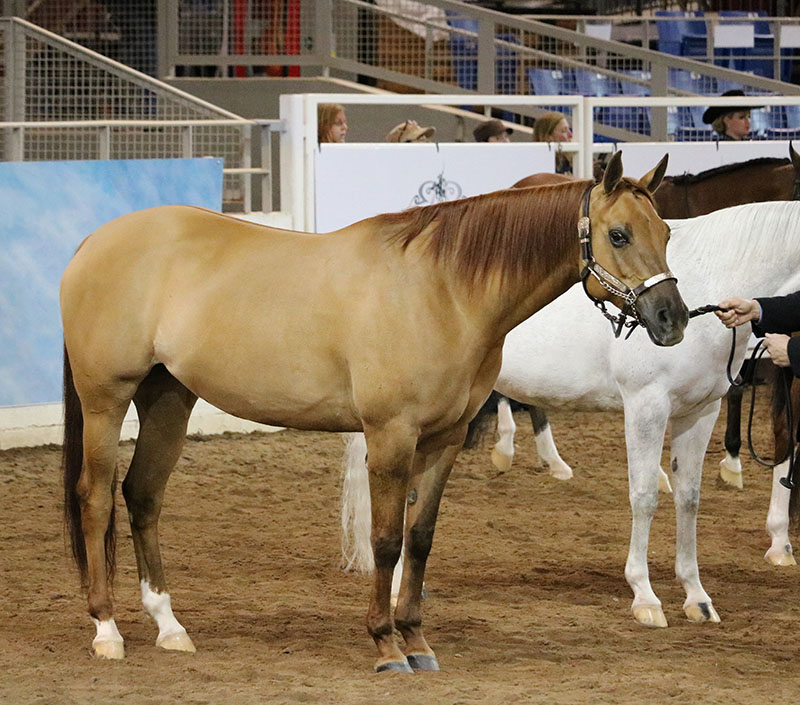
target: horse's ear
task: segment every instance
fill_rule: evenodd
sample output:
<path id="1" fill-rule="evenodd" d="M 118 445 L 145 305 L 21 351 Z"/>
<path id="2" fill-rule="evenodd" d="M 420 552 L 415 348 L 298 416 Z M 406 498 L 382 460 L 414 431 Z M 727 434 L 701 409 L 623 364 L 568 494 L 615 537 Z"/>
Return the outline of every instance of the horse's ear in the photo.
<path id="1" fill-rule="evenodd" d="M 612 155 L 607 164 L 603 177 L 603 186 L 606 194 L 611 194 L 620 182 L 623 172 L 622 165 L 621 150 L 618 150 Z"/>
<path id="2" fill-rule="evenodd" d="M 795 170 L 798 173 L 800 173 L 800 156 L 794 148 L 791 140 L 789 144 L 790 157 Z"/>
<path id="3" fill-rule="evenodd" d="M 667 168 L 669 155 L 668 152 L 657 165 L 640 179 L 640 184 L 647 189 L 650 193 L 654 193 L 658 188 L 662 181 Z"/>

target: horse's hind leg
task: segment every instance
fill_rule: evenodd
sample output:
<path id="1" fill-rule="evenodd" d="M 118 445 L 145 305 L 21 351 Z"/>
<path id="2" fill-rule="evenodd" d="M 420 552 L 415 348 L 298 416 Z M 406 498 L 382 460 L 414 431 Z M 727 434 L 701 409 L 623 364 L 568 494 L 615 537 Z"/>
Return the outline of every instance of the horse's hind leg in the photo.
<path id="1" fill-rule="evenodd" d="M 546 412 L 541 408 L 531 405 L 528 409 L 534 431 L 537 451 L 541 460 L 548 466 L 550 476 L 560 480 L 570 480 L 573 476 L 572 468 L 561 458 L 556 446 Z"/>
<path id="2" fill-rule="evenodd" d="M 727 415 L 724 443 L 726 455 L 720 462 L 720 478 L 726 483 L 739 489 L 743 489 L 742 467 L 740 458 L 741 438 L 741 416 L 744 387 L 738 386 L 731 386 L 728 390 L 726 397 Z M 744 369 L 750 363 L 747 359 L 736 382 L 740 382 Z"/>
<path id="3" fill-rule="evenodd" d="M 156 622 L 159 630 L 156 645 L 166 649 L 195 652 L 195 647 L 183 627 L 174 616 L 163 570 L 158 539 L 158 522 L 167 480 L 183 448 L 189 416 L 197 398 L 160 365 L 155 367 L 141 384 L 134 397 L 140 421 L 140 429 L 131 465 L 123 483 L 123 492 L 127 505 L 135 552 L 144 608 Z"/>
<path id="4" fill-rule="evenodd" d="M 116 480 L 116 462 L 121 425 L 128 407 L 127 401 L 124 405 L 108 407 L 104 404 L 95 406 L 104 410 L 95 412 L 88 408 L 84 409 L 83 426 L 83 438 L 84 458 L 77 490 L 80 501 L 80 518 L 86 553 L 86 575 L 88 582 L 87 600 L 89 613 L 96 627 L 96 635 L 92 644 L 95 655 L 102 658 L 119 659 L 124 658 L 124 643 L 112 615 L 112 602 L 109 583 L 113 577 L 114 565 L 114 492 Z"/>
<path id="5" fill-rule="evenodd" d="M 429 455 L 417 454 L 413 474 L 408 486 L 405 534 L 405 561 L 395 615 L 395 623 L 406 643 L 405 653 L 412 668 L 419 670 L 440 670 L 435 655 L 425 639 L 422 630 L 421 602 L 426 562 L 431 549 L 440 500 L 454 461 L 461 447 L 459 443 L 434 452 Z"/>

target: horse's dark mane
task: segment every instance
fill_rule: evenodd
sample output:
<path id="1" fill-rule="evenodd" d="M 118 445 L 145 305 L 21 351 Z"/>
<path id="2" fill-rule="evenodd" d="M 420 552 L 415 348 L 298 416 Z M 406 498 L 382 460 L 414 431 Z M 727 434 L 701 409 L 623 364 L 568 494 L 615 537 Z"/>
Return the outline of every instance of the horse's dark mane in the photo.
<path id="1" fill-rule="evenodd" d="M 577 235 L 572 239 L 559 235 L 566 232 L 576 232 L 581 196 L 590 181 L 576 181 L 565 184 L 501 191 L 377 216 L 381 225 L 388 226 L 390 242 L 397 243 L 404 249 L 420 237 L 424 237 L 427 250 L 437 263 L 450 263 L 461 276 L 472 282 L 484 280 L 493 272 L 516 281 L 520 277 L 549 271 L 563 261 L 569 250 L 577 250 Z"/>
<path id="2" fill-rule="evenodd" d="M 420 236 L 425 237 L 428 250 L 436 262 L 452 263 L 460 275 L 471 281 L 485 280 L 492 272 L 516 282 L 533 274 L 550 272 L 573 254 L 577 254 L 578 243 L 576 226 L 579 215 L 581 197 L 591 182 L 586 179 L 559 184 L 506 190 L 464 199 L 411 209 L 398 213 L 377 216 L 378 223 L 389 228 L 388 239 L 405 249 Z M 623 179 L 629 188 L 642 193 L 652 202 L 652 196 L 634 181 Z M 617 198 L 625 189 L 619 188 L 615 192 Z"/>
<path id="3" fill-rule="evenodd" d="M 444 262 L 454 265 L 457 272 L 470 281 L 485 280 L 492 272 L 516 280 L 526 274 L 549 271 L 565 260 L 566 248 L 577 250 L 577 240 L 558 236 L 565 232 L 575 232 L 581 196 L 590 181 L 577 181 L 571 183 L 503 191 L 411 209 L 378 217 L 390 230 L 389 240 L 400 245 L 404 249 L 421 236 L 425 237 L 427 250 L 438 264 Z"/>
<path id="4" fill-rule="evenodd" d="M 685 174 L 665 178 L 677 186 L 687 186 L 704 181 L 711 178 L 738 171 L 747 168 L 759 166 L 775 166 L 791 163 L 788 158 L 761 157 L 742 162 L 734 163 L 717 167 L 694 174 Z"/>

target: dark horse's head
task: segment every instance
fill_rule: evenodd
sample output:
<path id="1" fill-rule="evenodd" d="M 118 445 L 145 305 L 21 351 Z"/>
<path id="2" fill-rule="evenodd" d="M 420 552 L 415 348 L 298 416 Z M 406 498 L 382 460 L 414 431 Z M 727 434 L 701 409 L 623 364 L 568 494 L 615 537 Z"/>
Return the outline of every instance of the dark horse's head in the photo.
<path id="1" fill-rule="evenodd" d="M 652 341 L 659 346 L 674 346 L 682 340 L 688 320 L 688 310 L 678 291 L 676 280 L 669 271 L 666 260 L 666 247 L 669 236 L 669 228 L 656 212 L 651 195 L 661 182 L 667 165 L 667 155 L 638 182 L 622 176 L 621 152 L 617 151 L 608 162 L 602 182 L 592 189 L 588 203 L 591 235 L 589 254 L 594 256 L 595 266 L 586 264 L 586 249 L 582 253 L 586 291 L 593 298 L 611 301 L 620 308 L 634 314 L 646 328 Z"/>

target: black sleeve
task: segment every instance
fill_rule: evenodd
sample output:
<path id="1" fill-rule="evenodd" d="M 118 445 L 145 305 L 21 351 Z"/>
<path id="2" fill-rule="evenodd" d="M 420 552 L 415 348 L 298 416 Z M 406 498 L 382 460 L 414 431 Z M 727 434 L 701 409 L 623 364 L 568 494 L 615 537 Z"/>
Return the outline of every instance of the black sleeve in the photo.
<path id="1" fill-rule="evenodd" d="M 762 316 L 755 329 L 759 329 L 764 332 L 789 334 L 796 331 L 800 331 L 800 291 L 785 296 L 760 298 L 756 299 L 762 308 Z"/>
<path id="2" fill-rule="evenodd" d="M 787 350 L 791 368 L 794 376 L 796 377 L 800 377 L 800 338 L 794 337 L 789 340 Z"/>

